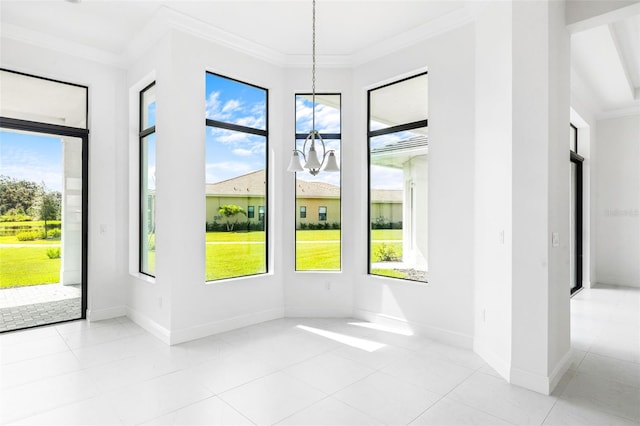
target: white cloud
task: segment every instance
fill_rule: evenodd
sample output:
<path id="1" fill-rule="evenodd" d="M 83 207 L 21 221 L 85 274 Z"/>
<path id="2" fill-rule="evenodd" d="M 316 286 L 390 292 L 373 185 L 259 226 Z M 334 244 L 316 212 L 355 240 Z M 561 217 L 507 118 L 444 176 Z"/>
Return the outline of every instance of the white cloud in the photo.
<path id="1" fill-rule="evenodd" d="M 401 169 L 372 165 L 371 168 L 371 189 L 403 189 L 403 172 Z"/>
<path id="2" fill-rule="evenodd" d="M 253 154 L 252 150 L 248 149 L 241 148 L 237 148 L 232 150 L 232 153 L 236 155 L 245 157 L 253 155 Z"/>
<path id="3" fill-rule="evenodd" d="M 233 112 L 237 110 L 241 110 L 240 105 L 241 107 L 241 103 L 240 101 L 235 99 L 230 99 L 232 100 L 227 101 L 222 109 L 222 112 L 225 113 Z"/>

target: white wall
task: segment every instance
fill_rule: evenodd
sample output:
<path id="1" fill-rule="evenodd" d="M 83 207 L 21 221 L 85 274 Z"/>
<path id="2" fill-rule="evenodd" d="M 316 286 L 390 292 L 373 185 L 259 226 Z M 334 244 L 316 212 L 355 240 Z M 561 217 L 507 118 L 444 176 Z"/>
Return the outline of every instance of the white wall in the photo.
<path id="1" fill-rule="evenodd" d="M 598 284 L 609 284 L 640 287 L 640 115 L 628 116 L 597 121 L 595 148 L 594 156 L 597 160 L 593 186 L 595 190 L 595 209 L 593 217 L 596 223 L 595 279 Z"/>
<path id="2" fill-rule="evenodd" d="M 474 277 L 475 303 L 474 315 L 475 321 L 474 350 L 504 377 L 508 379 L 511 362 L 511 270 L 512 186 L 511 178 L 512 168 L 512 74 L 511 5 L 507 2 L 492 2 L 481 6 L 476 11 L 476 49 L 475 53 L 476 71 L 476 131 L 475 135 L 476 157 L 474 182 L 475 190 L 475 252 L 476 260 Z"/>
<path id="3" fill-rule="evenodd" d="M 138 62 L 130 79 L 130 86 L 154 70 L 157 87 L 157 144 L 156 177 L 157 186 L 156 245 L 156 277 L 152 280 L 132 272 L 131 279 L 134 288 L 129 301 L 129 309 L 134 319 L 169 343 L 177 343 L 257 322 L 283 316 L 283 294 L 280 262 L 283 255 L 282 224 L 277 212 L 281 210 L 283 188 L 280 182 L 284 171 L 272 166 L 275 158 L 281 155 L 282 134 L 281 117 L 282 93 L 282 70 L 264 62 L 177 31 L 171 31 L 156 47 L 156 59 L 144 58 Z M 257 276 L 205 283 L 205 160 L 205 129 L 204 122 L 205 100 L 205 74 L 207 70 L 269 89 L 269 113 L 270 121 L 269 216 L 269 273 Z M 131 217 L 130 230 L 137 234 L 137 220 Z M 130 210 L 137 210 L 137 198 L 132 195 Z M 136 195 L 134 178 L 131 190 Z M 131 144 L 137 143 L 137 137 L 133 136 Z"/>
<path id="4" fill-rule="evenodd" d="M 513 224 L 512 344 L 511 382 L 544 393 L 551 392 L 568 366 L 570 351 L 569 310 L 569 201 L 569 163 L 566 145 L 569 135 L 569 36 L 564 24 L 564 8 L 561 2 L 519 2 L 513 4 Z M 552 236 L 555 232 L 559 238 L 558 244 L 552 244 Z"/>
<path id="5" fill-rule="evenodd" d="M 118 153 L 126 142 L 126 113 L 122 105 L 126 104 L 125 72 L 121 69 L 3 37 L 0 59 L 3 68 L 35 75 L 88 86 L 89 91 L 89 184 L 88 255 L 88 317 L 93 320 L 123 315 L 125 302 L 123 274 L 126 264 L 124 240 L 121 226 L 124 222 L 126 199 L 126 193 L 116 190 L 122 177 L 113 170 L 126 170 L 126 163 L 121 163 Z"/>
<path id="6" fill-rule="evenodd" d="M 362 182 L 358 180 L 362 166 L 360 162 L 352 160 L 360 148 L 354 138 L 356 134 L 353 105 L 352 70 L 348 68 L 318 68 L 316 79 L 316 93 L 341 93 L 341 122 L 342 128 L 341 165 L 342 254 L 341 271 L 329 272 L 295 271 L 295 174 L 287 172 L 283 173 L 283 182 L 277 188 L 281 202 L 279 214 L 283 219 L 282 233 L 277 237 L 281 244 L 282 268 L 279 273 L 283 280 L 285 303 L 285 315 L 289 317 L 314 316 L 351 317 L 353 308 L 353 282 L 357 272 L 357 262 L 354 262 L 354 252 L 357 246 L 365 242 L 356 240 L 355 234 L 362 224 L 356 221 L 354 212 L 361 208 L 354 202 L 354 195 L 360 192 Z M 281 146 L 281 155 L 276 158 L 276 169 L 283 169 L 287 165 L 294 145 L 295 119 L 295 93 L 311 93 L 311 68 L 288 68 L 284 74 L 284 96 L 280 111 L 282 118 L 284 139 L 278 142 Z"/>
<path id="7" fill-rule="evenodd" d="M 355 222 L 361 225 L 351 232 L 355 240 L 362 243 L 351 253 L 352 260 L 357 266 L 355 306 L 354 313 L 356 317 L 376 321 L 391 317 L 406 323 L 417 332 L 462 346 L 471 347 L 473 338 L 474 204 L 473 186 L 474 172 L 474 29 L 472 25 L 466 25 L 393 54 L 359 66 L 354 71 L 354 79 L 357 135 L 350 143 L 358 147 L 356 163 L 362 165 L 354 182 L 359 189 L 356 200 L 359 207 L 353 213 Z M 366 151 L 366 96 L 369 89 L 428 69 L 429 90 L 429 284 L 423 284 L 367 275 L 366 232 Z"/>

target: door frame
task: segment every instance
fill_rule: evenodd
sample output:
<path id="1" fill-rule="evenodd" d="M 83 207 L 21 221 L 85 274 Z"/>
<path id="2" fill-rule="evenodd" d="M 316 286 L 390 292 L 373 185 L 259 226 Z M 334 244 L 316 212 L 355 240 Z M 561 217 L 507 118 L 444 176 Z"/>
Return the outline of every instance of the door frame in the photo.
<path id="1" fill-rule="evenodd" d="M 88 182 L 88 168 L 89 148 L 88 144 L 89 130 L 78 128 L 11 118 L 0 116 L 0 128 L 10 130 L 28 131 L 28 132 L 61 136 L 72 137 L 81 139 L 82 143 L 82 229 L 82 250 L 81 261 L 82 265 L 81 282 L 81 316 L 77 319 L 48 323 L 48 325 L 77 320 L 78 319 L 86 319 L 87 305 L 88 251 Z"/>
<path id="2" fill-rule="evenodd" d="M 573 295 L 583 287 L 582 283 L 583 269 L 583 166 L 584 158 L 571 150 L 570 155 L 570 162 L 576 164 L 576 185 L 575 198 L 576 206 L 576 232 L 575 251 L 574 255 L 576 260 L 575 265 L 576 269 L 575 273 L 576 281 L 575 286 L 571 287 L 570 294 Z"/>

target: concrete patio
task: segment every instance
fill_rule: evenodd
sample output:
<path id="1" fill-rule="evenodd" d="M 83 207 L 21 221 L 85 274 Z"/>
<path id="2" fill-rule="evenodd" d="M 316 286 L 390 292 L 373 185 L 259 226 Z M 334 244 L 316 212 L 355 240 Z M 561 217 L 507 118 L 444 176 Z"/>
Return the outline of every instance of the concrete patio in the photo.
<path id="1" fill-rule="evenodd" d="M 81 285 L 46 284 L 33 286 L 6 288 L 0 290 L 0 332 L 8 331 L 80 318 L 81 314 Z"/>

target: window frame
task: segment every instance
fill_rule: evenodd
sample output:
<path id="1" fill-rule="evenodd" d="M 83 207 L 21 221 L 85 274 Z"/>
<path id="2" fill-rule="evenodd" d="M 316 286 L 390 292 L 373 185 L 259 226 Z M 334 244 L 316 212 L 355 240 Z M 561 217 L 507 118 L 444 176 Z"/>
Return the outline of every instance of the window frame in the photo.
<path id="1" fill-rule="evenodd" d="M 299 213 L 299 218 L 302 219 L 306 219 L 307 215 L 306 205 L 304 206 L 300 206 Z"/>
<path id="2" fill-rule="evenodd" d="M 340 187 L 339 210 L 338 215 L 340 219 L 340 238 L 339 242 L 340 248 L 339 262 L 340 266 L 338 269 L 298 269 L 297 260 L 297 231 L 296 220 L 294 220 L 294 271 L 303 273 L 308 272 L 314 273 L 321 272 L 328 272 L 333 273 L 342 271 L 342 170 L 340 167 Z M 342 97 L 342 93 L 338 92 L 321 92 L 315 93 L 316 97 L 321 96 L 337 96 L 339 99 L 339 105 L 340 127 L 338 133 L 318 133 L 323 140 L 340 140 L 340 151 L 342 151 L 342 126 L 343 120 Z M 297 140 L 305 140 L 309 133 L 298 133 L 296 128 L 297 116 L 296 100 L 300 96 L 312 96 L 311 92 L 296 92 L 294 95 L 294 131 L 295 135 L 294 142 L 294 149 L 297 149 Z M 298 196 L 297 173 L 296 171 L 294 182 L 294 208 L 295 208 Z M 299 219 L 308 219 L 307 215 L 306 206 L 300 206 L 305 208 L 305 216 L 300 215 Z M 327 219 L 321 222 L 327 222 L 328 216 L 327 212 Z M 312 106 L 315 110 L 315 105 Z"/>
<path id="3" fill-rule="evenodd" d="M 265 129 L 259 129 L 241 125 L 208 118 L 205 115 L 205 129 L 213 127 L 248 134 L 265 137 L 265 161 L 264 165 L 265 175 L 265 186 L 264 201 L 265 205 L 258 207 L 258 220 L 264 224 L 265 240 L 265 267 L 263 272 L 252 274 L 221 278 L 212 280 L 206 280 L 205 282 L 209 283 L 268 274 L 270 271 L 269 265 L 270 255 L 269 245 L 270 239 L 270 233 L 268 223 L 268 213 L 265 207 L 269 205 L 269 150 L 269 89 L 244 81 L 218 73 L 209 71 L 205 71 L 205 80 L 207 74 L 264 91 L 265 97 Z"/>
<path id="4" fill-rule="evenodd" d="M 426 282 L 404 278 L 400 278 L 377 274 L 372 273 L 372 263 L 371 259 L 372 251 L 371 205 L 371 139 L 375 137 L 395 133 L 423 128 L 428 128 L 428 111 L 426 119 L 411 122 L 374 130 L 371 129 L 371 96 L 374 91 L 398 84 L 419 77 L 428 75 L 428 71 L 425 71 L 377 86 L 367 90 L 367 219 L 366 223 L 367 229 L 367 274 L 371 276 L 421 284 L 426 284 Z"/>
<path id="5" fill-rule="evenodd" d="M 575 152 L 573 153 L 578 154 L 578 128 L 572 123 L 570 123 L 570 127 L 573 131 L 573 137 L 571 141 L 570 151 Z"/>
<path id="6" fill-rule="evenodd" d="M 142 164 L 144 157 L 144 151 L 143 144 L 146 137 L 156 133 L 156 124 L 147 128 L 143 128 L 144 124 L 144 96 L 146 92 L 156 86 L 156 81 L 154 80 L 139 92 L 139 127 L 138 142 L 139 156 L 138 160 L 139 170 L 138 182 L 139 186 L 138 206 L 139 214 L 138 239 L 138 272 L 149 277 L 155 278 L 155 274 L 143 270 L 143 260 L 142 251 L 145 246 L 143 244 L 143 232 L 145 228 L 143 224 L 146 219 L 143 209 L 143 205 L 142 198 L 145 193 L 143 186 L 143 174 L 147 172 L 146 165 Z"/>
<path id="7" fill-rule="evenodd" d="M 247 208 L 247 218 L 249 219 L 253 219 L 255 216 L 255 206 L 251 205 L 248 205 Z"/>
<path id="8" fill-rule="evenodd" d="M 327 222 L 328 212 L 327 206 L 319 206 L 318 209 L 318 221 L 321 222 Z M 324 210 L 324 211 L 321 210 L 325 209 Z M 323 217 L 324 214 L 324 219 Z"/>

